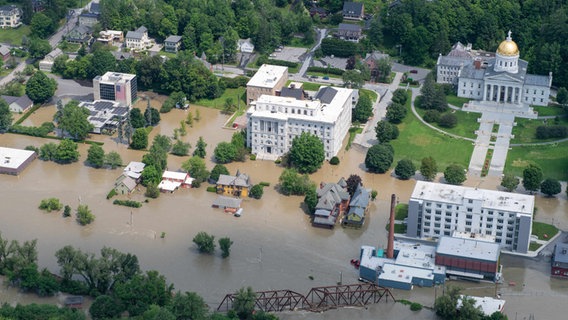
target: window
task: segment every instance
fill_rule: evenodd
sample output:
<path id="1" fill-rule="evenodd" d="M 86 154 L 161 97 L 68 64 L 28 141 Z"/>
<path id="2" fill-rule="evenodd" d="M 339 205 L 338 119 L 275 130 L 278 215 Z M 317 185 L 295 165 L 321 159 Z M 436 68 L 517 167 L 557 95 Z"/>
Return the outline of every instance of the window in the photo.
<path id="1" fill-rule="evenodd" d="M 468 203 L 472 204 L 473 202 L 473 200 L 472 199 L 468 199 Z"/>
<path id="2" fill-rule="evenodd" d="M 451 209 L 452 207 L 452 205 L 447 205 L 447 209 Z"/>
<path id="3" fill-rule="evenodd" d="M 466 217 L 466 219 L 472 219 L 472 215 L 471 214 L 467 214 Z"/>
<path id="4" fill-rule="evenodd" d="M 469 226 L 473 225 L 472 224 L 472 222 L 470 221 L 466 221 L 466 225 Z"/>
<path id="5" fill-rule="evenodd" d="M 467 212 L 472 212 L 473 208 L 467 208 Z"/>

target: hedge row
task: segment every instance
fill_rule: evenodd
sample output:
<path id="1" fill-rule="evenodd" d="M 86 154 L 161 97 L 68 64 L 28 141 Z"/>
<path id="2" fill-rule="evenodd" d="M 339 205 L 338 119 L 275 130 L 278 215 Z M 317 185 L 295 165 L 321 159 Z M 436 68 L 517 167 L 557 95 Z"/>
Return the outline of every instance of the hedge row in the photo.
<path id="1" fill-rule="evenodd" d="M 307 71 L 310 72 L 315 72 L 332 74 L 342 76 L 345 71 L 341 69 L 335 68 L 320 67 L 310 66 L 312 67 L 308 67 Z"/>

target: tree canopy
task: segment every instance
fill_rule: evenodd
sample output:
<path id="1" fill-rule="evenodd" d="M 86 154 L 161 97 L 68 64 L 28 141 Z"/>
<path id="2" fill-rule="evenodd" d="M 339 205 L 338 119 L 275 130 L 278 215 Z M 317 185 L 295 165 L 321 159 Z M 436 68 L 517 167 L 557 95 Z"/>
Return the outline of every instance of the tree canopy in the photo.
<path id="1" fill-rule="evenodd" d="M 301 173 L 313 173 L 319 169 L 325 159 L 325 155 L 323 142 L 316 136 L 304 131 L 301 135 L 294 138 L 290 150 L 290 163 Z"/>
<path id="2" fill-rule="evenodd" d="M 399 132 L 398 128 L 396 125 L 384 120 L 380 120 L 377 124 L 375 128 L 376 136 L 380 143 L 385 143 L 395 139 L 398 138 Z"/>
<path id="3" fill-rule="evenodd" d="M 444 179 L 445 179 L 447 183 L 455 185 L 461 185 L 466 179 L 465 171 L 463 167 L 461 165 L 455 164 L 450 164 L 444 171 Z"/>
<path id="4" fill-rule="evenodd" d="M 421 160 L 421 164 L 420 171 L 421 174 L 426 180 L 431 181 L 436 177 L 438 170 L 437 164 L 435 160 L 435 159 L 430 156 L 431 157 L 426 157 Z"/>
<path id="5" fill-rule="evenodd" d="M 373 114 L 373 107 L 372 103 L 370 99 L 367 95 L 364 94 L 360 95 L 360 96 L 356 106 L 353 110 L 352 121 L 357 121 L 362 123 L 366 123 L 368 120 Z"/>
<path id="6" fill-rule="evenodd" d="M 522 183 L 524 188 L 528 191 L 537 191 L 539 188 L 543 179 L 543 174 L 542 169 L 538 166 L 534 164 L 529 164 L 523 171 L 523 178 Z"/>
<path id="7" fill-rule="evenodd" d="M 26 84 L 26 93 L 31 100 L 35 103 L 41 103 L 45 102 L 51 98 L 54 94 L 57 88 L 57 82 L 53 79 L 49 78 L 41 71 L 37 71 L 30 77 Z"/>
<path id="8" fill-rule="evenodd" d="M 550 197 L 551 197 L 561 192 L 561 185 L 559 181 L 555 179 L 551 179 L 550 178 L 546 179 L 541 183 L 540 188 L 541 192 Z"/>
<path id="9" fill-rule="evenodd" d="M 416 169 L 413 163 L 410 159 L 402 159 L 400 160 L 399 160 L 395 168 L 395 173 L 399 178 L 403 180 L 407 180 L 415 174 Z"/>
<path id="10" fill-rule="evenodd" d="M 88 109 L 79 106 L 79 102 L 75 100 L 72 100 L 64 106 L 61 110 L 58 110 L 54 116 L 54 119 L 57 123 L 58 127 L 66 132 L 75 140 L 84 140 L 93 129 L 94 127 L 87 119 L 90 114 Z"/>
<path id="11" fill-rule="evenodd" d="M 4 132 L 9 128 L 12 123 L 13 117 L 12 115 L 9 107 L 5 100 L 0 98 L 0 132 Z"/>
<path id="12" fill-rule="evenodd" d="M 383 143 L 375 145 L 368 149 L 365 159 L 365 165 L 370 172 L 377 173 L 384 173 L 389 170 L 394 158 L 392 147 L 386 143 Z"/>
<path id="13" fill-rule="evenodd" d="M 288 195 L 304 195 L 314 184 L 309 180 L 309 176 L 305 174 L 301 175 L 294 169 L 285 169 L 282 173 L 279 178 L 279 183 L 280 190 L 283 194 Z"/>

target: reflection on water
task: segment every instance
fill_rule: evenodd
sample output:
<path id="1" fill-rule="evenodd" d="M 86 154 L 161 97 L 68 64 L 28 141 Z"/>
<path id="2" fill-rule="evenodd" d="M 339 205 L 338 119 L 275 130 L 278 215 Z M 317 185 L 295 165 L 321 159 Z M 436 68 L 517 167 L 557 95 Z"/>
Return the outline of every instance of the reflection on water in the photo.
<path id="1" fill-rule="evenodd" d="M 178 289 L 195 291 L 202 295 L 211 308 L 215 308 L 225 295 L 244 286 L 251 286 L 257 290 L 289 289 L 307 293 L 311 287 L 332 285 L 338 282 L 341 272 L 344 283 L 356 283 L 358 275 L 348 261 L 358 256 L 360 245 L 384 246 L 386 239 L 386 225 L 391 193 L 395 193 L 401 203 L 408 200 L 415 182 L 397 180 L 388 175 L 367 174 L 362 168 L 365 153 L 356 147 L 340 153 L 341 165 L 331 166 L 327 164 L 310 178 L 315 182 L 334 182 L 351 174 L 361 175 L 365 186 L 379 191 L 377 200 L 373 203 L 365 227 L 360 230 L 338 228 L 331 230 L 312 228 L 301 206 L 302 197 L 280 195 L 275 188 L 281 168 L 269 161 L 251 161 L 226 165 L 232 174 L 237 170 L 250 174 L 254 183 L 265 181 L 270 183 L 261 200 L 245 199 L 242 204 L 246 211 L 240 219 L 210 207 L 215 196 L 203 188 L 178 190 L 173 194 L 164 194 L 137 209 L 115 206 L 106 197 L 120 171 L 90 168 L 84 165 L 88 145 L 80 145 L 81 159 L 78 163 L 63 165 L 36 160 L 18 177 L 0 175 L 0 200 L 3 204 L 0 227 L 4 237 L 17 240 L 38 239 L 39 263 L 54 272 L 59 271 L 53 252 L 68 244 L 96 253 L 104 246 L 109 246 L 138 255 L 142 267 L 161 271 Z M 509 316 L 534 314 L 541 319 L 558 318 L 558 308 L 540 308 L 541 305 L 557 303 L 567 298 L 567 282 L 549 279 L 547 261 L 504 257 L 506 282 L 517 282 L 515 287 L 501 286 L 498 290 L 507 301 L 506 309 Z M 349 316 L 355 319 L 368 319 L 379 313 L 396 315 L 397 319 L 434 319 L 431 312 L 412 313 L 407 307 L 383 303 L 365 309 L 343 309 L 321 315 L 295 313 L 282 315 L 282 319 L 344 319 Z M 208 169 L 215 166 L 210 157 L 217 143 L 229 140 L 234 131 L 221 128 L 227 117 L 212 109 L 200 108 L 202 120 L 193 124 L 184 140 L 194 145 L 200 135 L 207 141 Z M 96 216 L 96 220 L 91 226 L 81 227 L 71 218 L 62 218 L 61 213 L 44 213 L 37 208 L 42 198 L 55 197 L 74 208 L 80 203 L 88 205 Z M 198 254 L 192 242 L 193 235 L 203 230 L 219 238 L 229 236 L 234 242 L 229 259 L 222 259 L 219 252 L 211 256 Z M 565 194 L 561 200 L 537 198 L 538 220 L 554 219 L 557 225 L 568 226 Z M 106 136 L 92 136 L 92 140 L 103 141 L 105 152 L 118 151 L 126 163 L 133 160 L 140 161 L 144 152 L 131 150 Z M 186 116 L 189 111 L 174 110 L 162 116 L 162 122 L 151 133 L 172 136 L 173 131 Z M 17 135 L 0 134 L 0 145 L 19 148 L 29 145 L 41 146 L 49 140 Z M 396 291 L 395 296 L 431 305 L 438 291 L 431 288 L 416 288 L 412 292 Z M 471 294 L 495 295 L 494 285 L 460 283 Z M 42 108 L 26 121 L 36 125 L 50 120 L 55 107 L 50 107 L 52 111 Z M 499 180 L 485 179 L 469 179 L 465 185 L 494 189 L 499 185 Z M 168 156 L 169 170 L 178 170 L 187 157 Z M 143 202 L 141 190 L 128 197 Z M 145 108 L 146 101 L 141 101 L 139 107 Z M 163 231 L 166 235 L 163 240 L 159 236 Z"/>

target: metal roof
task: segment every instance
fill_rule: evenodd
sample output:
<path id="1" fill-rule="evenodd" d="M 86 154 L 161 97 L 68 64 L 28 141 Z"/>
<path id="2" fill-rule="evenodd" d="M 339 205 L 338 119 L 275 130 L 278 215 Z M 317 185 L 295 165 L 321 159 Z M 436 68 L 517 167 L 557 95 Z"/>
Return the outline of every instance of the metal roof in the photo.
<path id="1" fill-rule="evenodd" d="M 567 263 L 568 263 L 568 243 L 558 243 L 555 245 L 554 256 L 554 262 Z"/>
<path id="2" fill-rule="evenodd" d="M 338 27 L 339 30 L 354 31 L 360 32 L 362 29 L 359 25 L 344 23 L 340 23 Z"/>
<path id="3" fill-rule="evenodd" d="M 474 259 L 479 260 L 497 262 L 499 258 L 500 250 L 500 245 L 497 243 L 461 238 L 454 238 L 452 237 L 444 236 L 440 238 L 436 251 L 436 255 L 449 255 L 457 257 Z"/>
<path id="4" fill-rule="evenodd" d="M 242 200 L 240 199 L 227 197 L 225 196 L 220 196 L 213 201 L 213 206 L 225 207 L 234 208 L 239 208 L 241 204 Z"/>
<path id="5" fill-rule="evenodd" d="M 550 84 L 550 80 L 549 76 L 528 74 L 526 75 L 525 84 L 528 85 L 539 86 L 543 86 L 548 88 Z"/>

